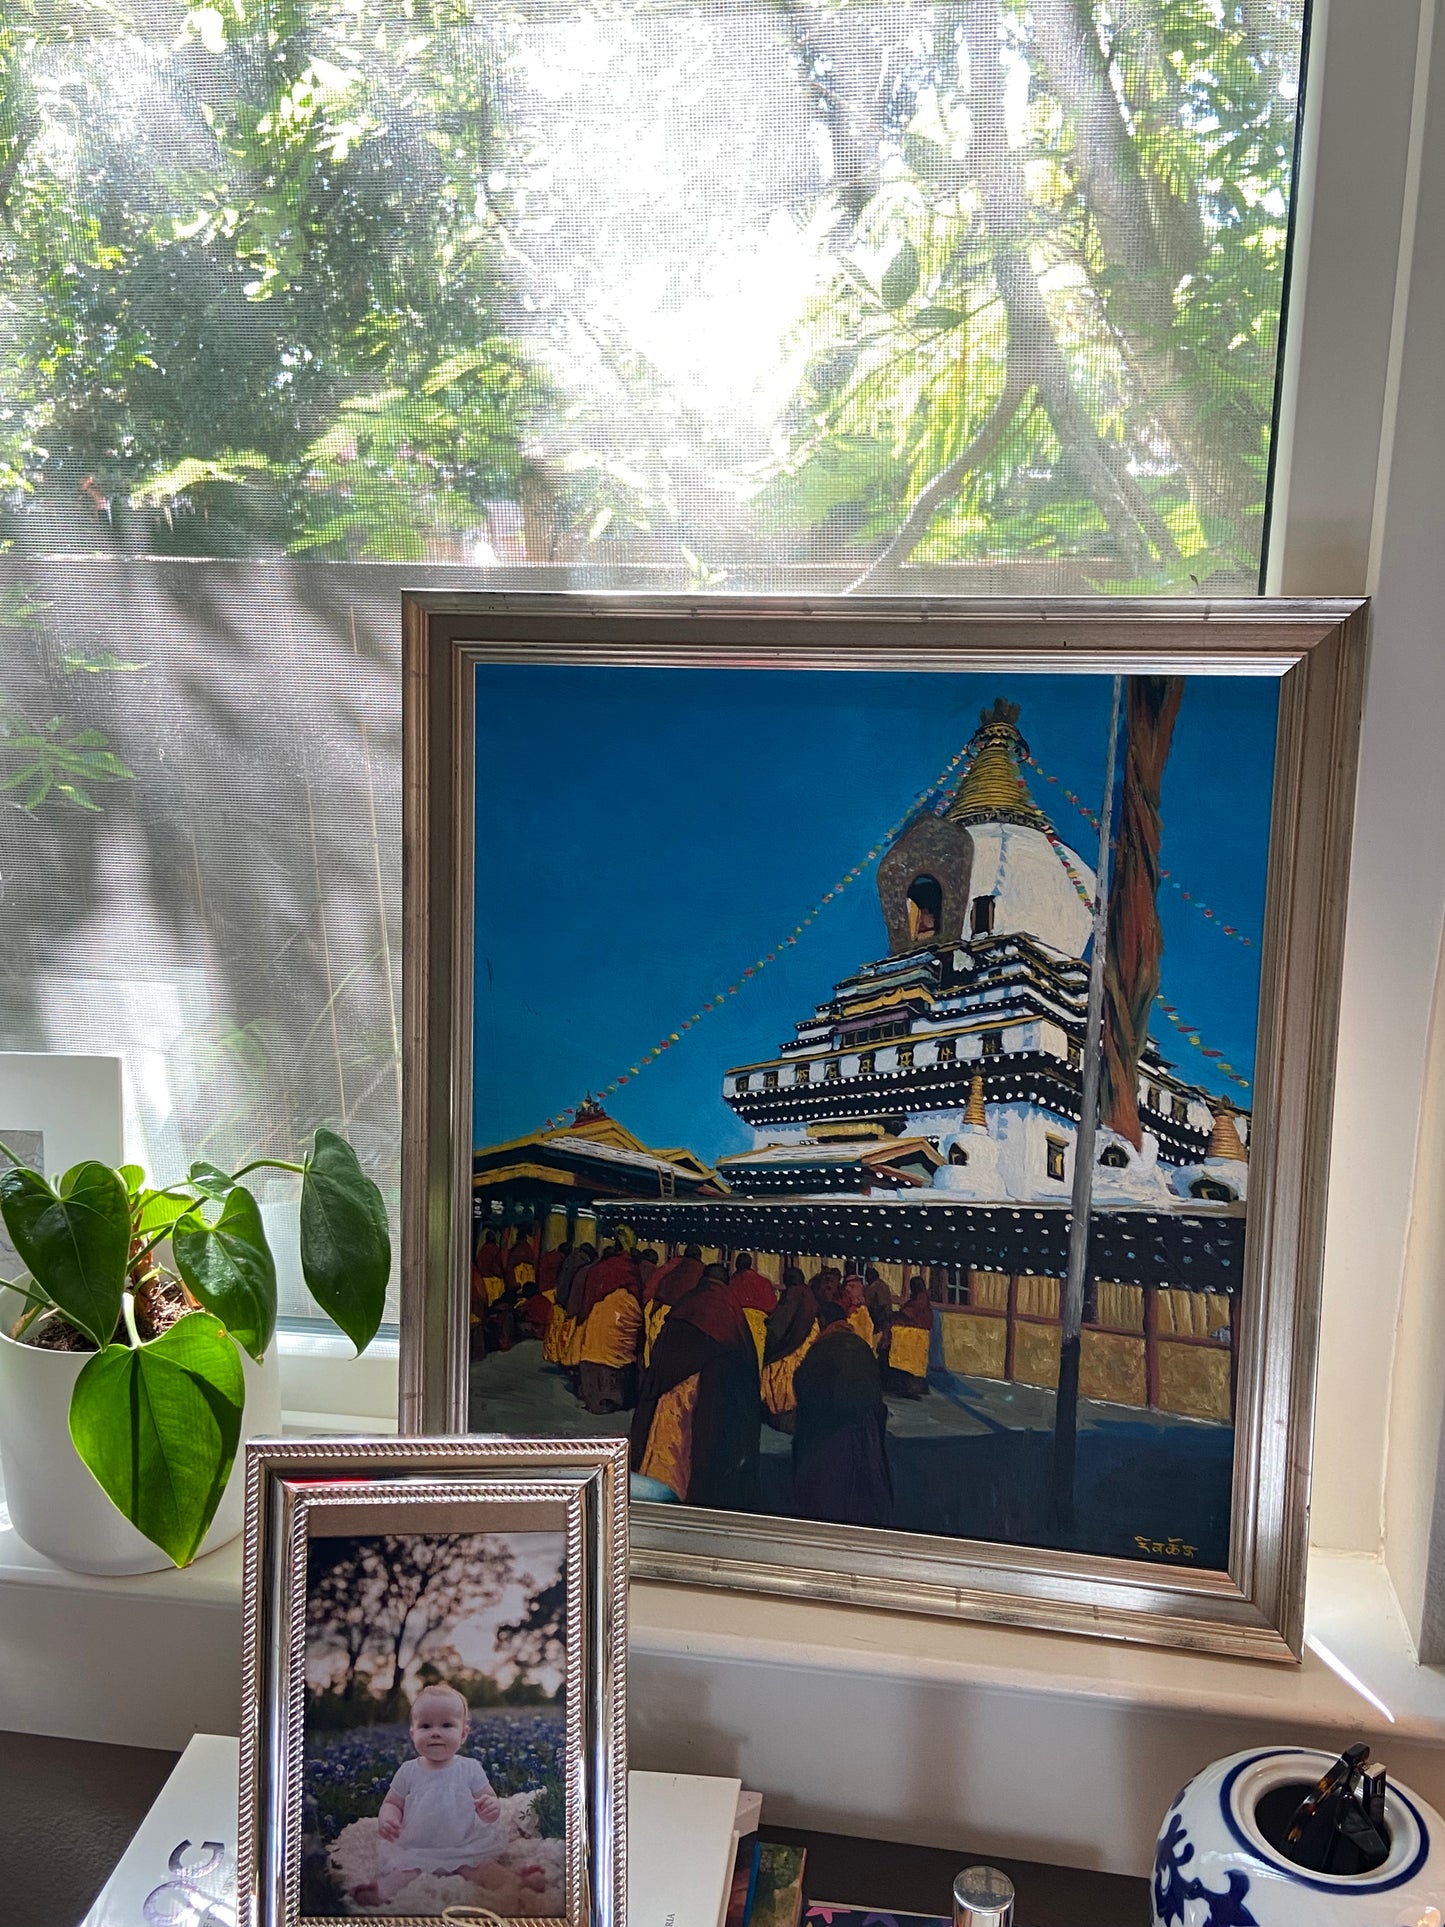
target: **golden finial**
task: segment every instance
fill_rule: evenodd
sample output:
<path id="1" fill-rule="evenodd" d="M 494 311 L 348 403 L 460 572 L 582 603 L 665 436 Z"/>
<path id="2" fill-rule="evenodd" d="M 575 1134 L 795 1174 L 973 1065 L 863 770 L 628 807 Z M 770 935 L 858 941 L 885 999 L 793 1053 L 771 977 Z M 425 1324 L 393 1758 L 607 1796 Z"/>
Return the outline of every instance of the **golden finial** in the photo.
<path id="1" fill-rule="evenodd" d="M 963 1122 L 966 1127 L 975 1127 L 986 1128 L 987 1122 L 984 1100 L 983 1080 L 981 1074 L 975 1073 L 972 1078 Z"/>
<path id="2" fill-rule="evenodd" d="M 1035 803 L 1020 772 L 1019 761 L 1028 755 L 1028 746 L 1018 730 L 1019 705 L 1000 698 L 981 714 L 979 726 L 969 743 L 970 765 L 946 813 L 949 819 L 960 822 L 1008 821 L 1035 828 L 1046 827 L 1047 820 Z"/>
<path id="3" fill-rule="evenodd" d="M 1208 1154 L 1208 1158 L 1244 1161 L 1247 1157 L 1247 1152 L 1236 1127 L 1233 1113 L 1227 1109 L 1222 1109 L 1215 1113 Z"/>

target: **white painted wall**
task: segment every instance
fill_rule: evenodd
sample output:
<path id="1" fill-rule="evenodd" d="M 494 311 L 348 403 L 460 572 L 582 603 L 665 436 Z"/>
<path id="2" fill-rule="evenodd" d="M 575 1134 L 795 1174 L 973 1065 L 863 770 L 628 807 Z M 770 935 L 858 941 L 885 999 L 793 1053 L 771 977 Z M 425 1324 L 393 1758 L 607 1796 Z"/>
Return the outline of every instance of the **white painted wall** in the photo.
<path id="1" fill-rule="evenodd" d="M 1374 605 L 1347 933 L 1320 1367 L 1313 1530 L 1320 1545 L 1387 1555 L 1418 1635 L 1423 1601 L 1421 1526 L 1432 1505 L 1438 1460 L 1425 1443 L 1421 1383 L 1445 1310 L 1425 1263 L 1405 1268 L 1425 1085 L 1426 1046 L 1445 915 L 1445 754 L 1445 606 L 1439 584 L 1445 496 L 1445 394 L 1439 349 L 1445 332 L 1445 46 L 1435 0 L 1330 0 L 1316 203 L 1298 339 L 1298 424 L 1276 584 L 1287 593 L 1371 589 Z M 1391 327 L 1382 336 L 1388 289 Z"/>
<path id="2" fill-rule="evenodd" d="M 1445 954 L 1443 950 L 1426 1063 L 1426 1093 L 1419 1140 L 1412 1213 L 1405 1268 L 1388 1443 L 1385 1528 L 1388 1566 L 1422 1659 L 1445 1663 Z"/>

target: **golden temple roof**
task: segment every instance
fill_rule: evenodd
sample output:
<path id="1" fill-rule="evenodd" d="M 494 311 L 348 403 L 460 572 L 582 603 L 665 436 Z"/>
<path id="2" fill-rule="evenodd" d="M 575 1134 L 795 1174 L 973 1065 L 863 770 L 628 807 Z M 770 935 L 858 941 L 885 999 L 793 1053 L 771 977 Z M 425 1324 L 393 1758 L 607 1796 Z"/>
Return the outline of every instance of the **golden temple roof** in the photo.
<path id="1" fill-rule="evenodd" d="M 980 717 L 980 723 L 969 743 L 971 761 L 946 814 L 950 820 L 963 823 L 1006 821 L 1042 829 L 1048 821 L 1034 801 L 1021 774 L 1019 763 L 1028 753 L 1028 746 L 1017 727 L 1019 706 L 1000 697 Z"/>
<path id="2" fill-rule="evenodd" d="M 1229 1159 L 1242 1161 L 1247 1158 L 1246 1149 L 1238 1133 L 1233 1114 L 1229 1109 L 1221 1109 L 1215 1114 L 1211 1139 L 1207 1155 L 1211 1159 Z"/>

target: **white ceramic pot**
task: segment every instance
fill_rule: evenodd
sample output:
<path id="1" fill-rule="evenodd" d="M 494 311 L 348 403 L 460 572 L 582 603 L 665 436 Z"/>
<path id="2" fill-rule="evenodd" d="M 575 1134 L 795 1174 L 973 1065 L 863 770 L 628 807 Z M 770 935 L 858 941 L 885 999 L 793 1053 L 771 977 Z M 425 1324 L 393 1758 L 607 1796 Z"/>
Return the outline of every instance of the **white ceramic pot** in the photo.
<path id="1" fill-rule="evenodd" d="M 1283 1787 L 1300 1787 L 1300 1798 L 1332 1766 L 1334 1756 L 1301 1748 L 1278 1746 L 1241 1752 L 1215 1763 L 1188 1784 L 1168 1812 L 1156 1851 L 1152 1888 L 1154 1927 L 1445 1927 L 1445 1822 L 1423 1801 L 1403 1786 L 1389 1787 L 1385 1819 L 1391 1850 L 1385 1862 L 1370 1874 L 1348 1877 L 1309 1873 L 1286 1860 L 1261 1832 L 1256 1813 L 1265 1796 Z"/>
<path id="2" fill-rule="evenodd" d="M 50 1352 L 18 1344 L 6 1336 L 24 1303 L 10 1291 L 0 1291 L 0 1465 L 11 1522 L 24 1543 L 71 1571 L 107 1575 L 130 1575 L 169 1569 L 173 1563 L 116 1509 L 74 1449 L 67 1424 L 71 1391 L 90 1354 Z M 280 1435 L 279 1369 L 274 1346 L 259 1365 L 241 1352 L 246 1391 L 242 1438 Z M 237 1537 L 244 1523 L 244 1452 L 240 1451 L 200 1554 L 210 1553 Z"/>

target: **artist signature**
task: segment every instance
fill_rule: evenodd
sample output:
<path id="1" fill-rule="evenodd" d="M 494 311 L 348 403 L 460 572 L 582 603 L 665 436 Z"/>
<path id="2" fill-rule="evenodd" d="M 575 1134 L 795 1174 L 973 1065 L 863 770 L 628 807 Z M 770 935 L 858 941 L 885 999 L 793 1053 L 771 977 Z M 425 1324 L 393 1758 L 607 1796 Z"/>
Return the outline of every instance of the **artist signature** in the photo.
<path id="1" fill-rule="evenodd" d="M 1165 1540 L 1155 1540 L 1143 1535 L 1134 1535 L 1134 1542 L 1140 1550 L 1156 1557 L 1194 1559 L 1197 1555 L 1197 1547 L 1173 1536 Z"/>

